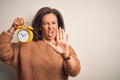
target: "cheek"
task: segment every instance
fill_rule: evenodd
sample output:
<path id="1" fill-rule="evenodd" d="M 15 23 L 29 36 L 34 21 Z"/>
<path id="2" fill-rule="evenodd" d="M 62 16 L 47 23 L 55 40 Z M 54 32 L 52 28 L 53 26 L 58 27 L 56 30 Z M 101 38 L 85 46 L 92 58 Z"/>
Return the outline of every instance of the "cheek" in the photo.
<path id="1" fill-rule="evenodd" d="M 56 28 L 55 31 L 55 36 L 57 36 L 57 32 L 58 28 Z"/>
<path id="2" fill-rule="evenodd" d="M 57 32 L 58 26 L 59 25 L 56 25 L 55 24 L 54 28 Z"/>
<path id="3" fill-rule="evenodd" d="M 54 29 L 56 35 L 58 28 L 59 27 L 56 27 Z"/>
<path id="4" fill-rule="evenodd" d="M 42 32 L 46 32 L 47 31 L 47 27 L 45 26 L 42 27 Z"/>

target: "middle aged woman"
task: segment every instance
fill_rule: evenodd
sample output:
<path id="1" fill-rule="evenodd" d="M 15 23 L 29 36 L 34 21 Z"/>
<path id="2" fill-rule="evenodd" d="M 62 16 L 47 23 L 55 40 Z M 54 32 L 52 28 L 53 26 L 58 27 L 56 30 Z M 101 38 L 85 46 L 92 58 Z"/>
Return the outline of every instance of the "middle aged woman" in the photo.
<path id="1" fill-rule="evenodd" d="M 23 18 L 16 18 L 13 22 L 13 24 L 8 31 L 9 32 L 2 32 L 0 35 L 0 60 L 7 64 L 11 65 L 12 66 L 16 69 L 17 73 L 17 80 L 68 80 L 68 76 L 77 76 L 80 71 L 80 63 L 74 50 L 69 44 L 68 41 L 68 34 L 65 34 L 65 30 L 64 23 L 61 13 L 57 10 L 56 9 L 52 9 L 49 7 L 42 7 L 37 13 L 32 23 L 32 25 L 34 29 L 33 33 L 34 35 L 33 41 L 29 43 L 24 44 L 16 43 L 11 43 L 12 38 L 12 34 L 16 31 L 17 26 L 22 26 L 26 24 L 26 20 Z"/>

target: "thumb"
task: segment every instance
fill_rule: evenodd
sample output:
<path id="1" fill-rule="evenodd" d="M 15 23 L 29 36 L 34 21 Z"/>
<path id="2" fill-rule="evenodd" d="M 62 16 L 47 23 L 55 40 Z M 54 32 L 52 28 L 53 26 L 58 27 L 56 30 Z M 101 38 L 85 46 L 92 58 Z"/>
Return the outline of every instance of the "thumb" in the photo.
<path id="1" fill-rule="evenodd" d="M 46 43 L 48 44 L 53 48 L 56 50 L 57 48 L 55 45 L 49 42 Z"/>

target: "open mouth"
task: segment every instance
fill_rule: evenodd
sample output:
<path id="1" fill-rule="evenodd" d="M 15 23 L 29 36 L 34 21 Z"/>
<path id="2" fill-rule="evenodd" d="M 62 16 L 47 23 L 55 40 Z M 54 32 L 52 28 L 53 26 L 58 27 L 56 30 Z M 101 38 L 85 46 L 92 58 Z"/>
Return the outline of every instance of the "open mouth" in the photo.
<path id="1" fill-rule="evenodd" d="M 53 30 L 49 30 L 48 32 L 48 36 L 51 37 L 53 36 Z"/>

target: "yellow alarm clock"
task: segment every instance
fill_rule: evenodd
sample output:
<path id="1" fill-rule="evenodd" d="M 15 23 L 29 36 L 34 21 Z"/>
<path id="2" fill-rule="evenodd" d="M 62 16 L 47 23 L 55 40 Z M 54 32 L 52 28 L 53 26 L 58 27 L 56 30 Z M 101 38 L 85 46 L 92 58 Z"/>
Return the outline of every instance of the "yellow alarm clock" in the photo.
<path id="1" fill-rule="evenodd" d="M 25 27 L 21 26 L 18 26 L 17 29 L 18 29 L 17 36 L 19 42 L 22 43 L 28 43 L 32 41 L 33 37 L 33 31 L 32 33 L 33 28 L 30 26 Z"/>

